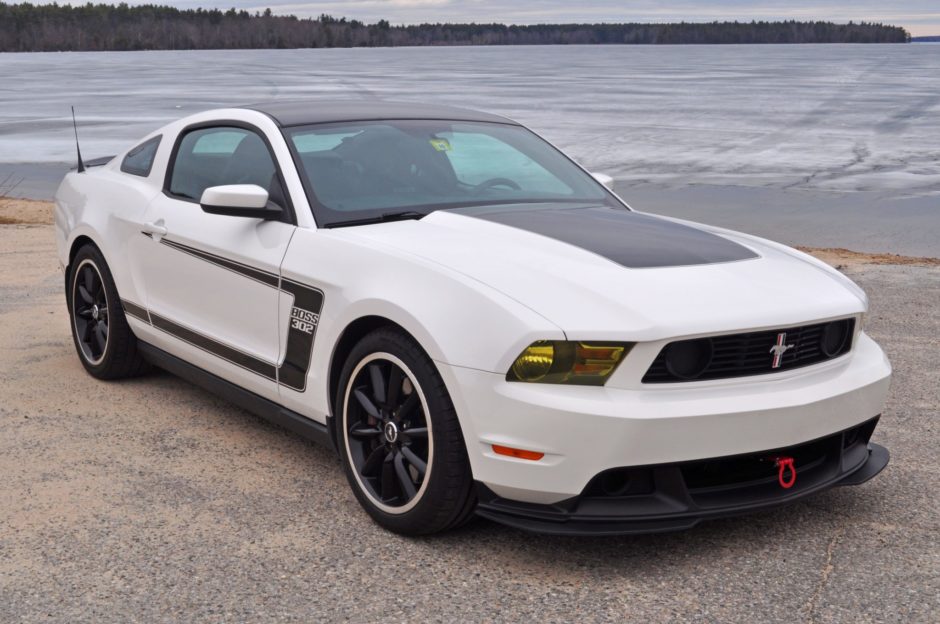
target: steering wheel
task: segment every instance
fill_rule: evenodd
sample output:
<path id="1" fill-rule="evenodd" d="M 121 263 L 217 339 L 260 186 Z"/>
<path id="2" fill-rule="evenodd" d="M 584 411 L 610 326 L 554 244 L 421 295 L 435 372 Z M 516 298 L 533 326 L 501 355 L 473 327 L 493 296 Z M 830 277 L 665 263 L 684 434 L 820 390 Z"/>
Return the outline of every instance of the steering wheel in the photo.
<path id="1" fill-rule="evenodd" d="M 475 196 L 490 188 L 498 186 L 506 186 L 514 190 L 522 190 L 519 184 L 512 180 L 504 177 L 496 177 L 484 181 L 478 184 L 472 189 L 472 192 Z"/>

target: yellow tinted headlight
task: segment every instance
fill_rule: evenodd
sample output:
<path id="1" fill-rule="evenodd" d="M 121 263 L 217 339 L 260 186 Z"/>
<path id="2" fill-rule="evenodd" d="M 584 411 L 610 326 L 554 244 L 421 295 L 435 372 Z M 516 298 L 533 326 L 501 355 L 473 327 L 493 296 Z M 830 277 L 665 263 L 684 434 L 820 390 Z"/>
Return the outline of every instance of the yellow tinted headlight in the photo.
<path id="1" fill-rule="evenodd" d="M 550 371 L 553 364 L 555 355 L 554 343 L 549 341 L 539 341 L 526 348 L 513 363 L 510 373 L 517 380 L 529 382 L 536 382 L 542 380 Z"/>
<path id="2" fill-rule="evenodd" d="M 528 347 L 517 357 L 507 375 L 507 380 L 536 383 L 549 383 L 602 386 L 632 347 L 634 343 L 614 343 L 555 341 L 537 341 Z"/>

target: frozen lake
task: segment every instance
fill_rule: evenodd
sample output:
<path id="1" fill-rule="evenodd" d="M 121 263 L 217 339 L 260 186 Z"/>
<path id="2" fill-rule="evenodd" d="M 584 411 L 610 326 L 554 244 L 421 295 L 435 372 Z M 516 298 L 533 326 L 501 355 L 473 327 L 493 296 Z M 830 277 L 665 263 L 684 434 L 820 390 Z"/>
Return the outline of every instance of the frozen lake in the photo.
<path id="1" fill-rule="evenodd" d="M 854 191 L 875 209 L 884 202 L 912 206 L 940 218 L 940 45 L 756 45 L 752 46 L 603 46 L 505 47 L 0 54 L 0 164 L 0 181 L 12 163 L 71 162 L 74 158 L 68 105 L 76 105 L 85 158 L 116 153 L 164 122 L 206 108 L 276 99 L 354 97 L 439 102 L 480 108 L 519 119 L 571 153 L 590 169 L 613 174 L 623 195 L 656 199 L 660 190 L 673 191 L 677 210 L 688 209 L 688 187 L 702 184 L 721 189 L 750 187 L 750 201 L 773 203 L 798 191 L 840 197 Z M 20 188 L 48 187 L 59 168 L 18 169 L 36 178 Z M 735 202 L 726 192 L 717 203 Z"/>
<path id="2" fill-rule="evenodd" d="M 0 162 L 70 161 L 74 158 L 68 116 L 69 104 L 77 107 L 87 156 L 113 154 L 164 122 L 205 108 L 283 98 L 352 97 L 430 101 L 469 106 L 505 114 L 526 123 L 593 168 L 610 172 L 619 179 L 677 184 L 704 183 L 787 186 L 845 190 L 902 189 L 910 193 L 940 191 L 940 45 L 810 45 L 804 46 L 656 46 L 498 47 L 92 53 L 0 54 Z"/>

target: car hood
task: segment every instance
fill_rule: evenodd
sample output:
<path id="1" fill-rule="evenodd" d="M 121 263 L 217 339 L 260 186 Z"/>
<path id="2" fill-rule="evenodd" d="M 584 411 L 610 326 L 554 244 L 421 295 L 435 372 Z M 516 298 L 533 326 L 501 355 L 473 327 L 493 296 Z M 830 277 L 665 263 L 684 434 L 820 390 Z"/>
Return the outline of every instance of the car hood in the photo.
<path id="1" fill-rule="evenodd" d="M 807 255 L 766 240 L 707 226 L 607 206 L 536 205 L 506 206 L 437 211 L 421 219 L 347 228 L 344 234 L 421 257 L 478 280 L 525 305 L 559 326 L 571 339 L 646 340 L 792 325 L 860 313 L 866 309 L 864 294 L 843 275 Z"/>

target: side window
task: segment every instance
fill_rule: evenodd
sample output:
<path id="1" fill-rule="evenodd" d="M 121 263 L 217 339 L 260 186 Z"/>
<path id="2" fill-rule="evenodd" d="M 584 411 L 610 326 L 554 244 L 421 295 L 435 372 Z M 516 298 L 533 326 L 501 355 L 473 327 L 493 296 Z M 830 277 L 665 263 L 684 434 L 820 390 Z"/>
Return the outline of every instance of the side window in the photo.
<path id="1" fill-rule="evenodd" d="M 156 136 L 135 147 L 128 152 L 122 162 L 120 171 L 130 174 L 147 178 L 150 174 L 157 149 L 163 136 Z"/>
<path id="2" fill-rule="evenodd" d="M 199 202 L 204 189 L 214 186 L 237 184 L 255 184 L 268 191 L 273 202 L 284 206 L 284 195 L 277 176 L 274 161 L 265 143 L 259 135 L 252 131 L 235 127 L 215 127 L 194 130 L 187 133 L 180 142 L 173 165 L 168 191 L 174 196 Z"/>

